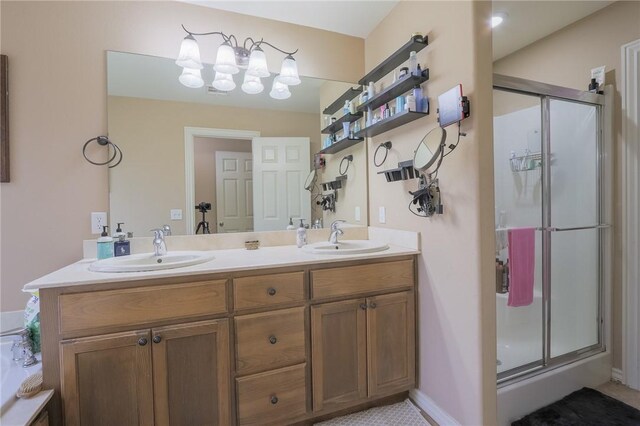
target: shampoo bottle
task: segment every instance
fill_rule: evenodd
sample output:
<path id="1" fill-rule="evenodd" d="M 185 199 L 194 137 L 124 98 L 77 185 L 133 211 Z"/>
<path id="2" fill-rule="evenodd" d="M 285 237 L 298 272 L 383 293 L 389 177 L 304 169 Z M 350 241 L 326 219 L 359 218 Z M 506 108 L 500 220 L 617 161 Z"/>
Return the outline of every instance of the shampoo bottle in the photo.
<path id="1" fill-rule="evenodd" d="M 300 248 L 307 244 L 307 231 L 304 225 L 303 220 L 304 219 L 300 219 L 300 224 L 297 230 L 296 241 L 297 247 Z"/>
<path id="2" fill-rule="evenodd" d="M 413 95 L 415 98 L 415 111 L 418 112 L 423 112 L 423 94 L 421 86 L 417 85 L 416 85 L 413 90 Z"/>
<path id="3" fill-rule="evenodd" d="M 114 249 L 113 238 L 108 235 L 107 230 L 108 226 L 103 226 L 103 233 L 102 231 L 101 236 L 97 241 L 97 259 L 104 259 L 114 257 Z"/>

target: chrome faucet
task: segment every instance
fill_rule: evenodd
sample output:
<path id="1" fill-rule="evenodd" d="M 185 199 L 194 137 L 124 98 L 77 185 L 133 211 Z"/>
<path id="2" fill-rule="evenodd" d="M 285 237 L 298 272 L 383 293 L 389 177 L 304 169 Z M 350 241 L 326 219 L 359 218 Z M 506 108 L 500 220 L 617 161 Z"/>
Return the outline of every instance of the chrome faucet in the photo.
<path id="1" fill-rule="evenodd" d="M 338 236 L 343 235 L 344 231 L 343 230 L 339 228 L 339 224 L 342 223 L 347 222 L 344 220 L 336 220 L 332 222 L 330 227 L 331 231 L 328 242 L 329 241 L 330 244 L 338 244 Z"/>
<path id="2" fill-rule="evenodd" d="M 164 237 L 165 235 L 163 229 L 152 229 L 151 232 L 154 232 L 153 247 L 154 245 L 154 255 L 159 256 L 166 255 L 167 251 L 166 243 Z"/>
<path id="3" fill-rule="evenodd" d="M 13 361 L 23 361 L 22 367 L 28 367 L 37 363 L 38 362 L 34 354 L 33 347 L 33 343 L 29 329 L 21 328 L 23 329 L 15 329 L 0 334 L 0 337 L 14 336 L 15 338 L 11 348 L 13 355 Z"/>

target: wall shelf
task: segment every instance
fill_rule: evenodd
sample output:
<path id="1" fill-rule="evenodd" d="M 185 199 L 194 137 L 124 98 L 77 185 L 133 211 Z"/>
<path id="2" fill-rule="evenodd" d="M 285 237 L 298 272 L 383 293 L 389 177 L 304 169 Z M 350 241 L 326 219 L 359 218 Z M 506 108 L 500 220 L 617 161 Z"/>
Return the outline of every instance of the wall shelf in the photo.
<path id="1" fill-rule="evenodd" d="M 342 139 L 336 142 L 328 147 L 321 150 L 318 154 L 334 154 L 357 144 L 365 140 L 363 137 L 357 137 L 355 138 L 350 138 Z"/>
<path id="2" fill-rule="evenodd" d="M 321 131 L 322 134 L 333 134 L 343 130 L 343 123 L 351 123 L 363 117 L 363 112 L 356 112 L 356 114 L 347 114 L 341 117 L 332 123 Z"/>
<path id="3" fill-rule="evenodd" d="M 362 88 L 358 87 L 359 88 L 350 88 L 342 95 L 328 107 L 324 109 L 323 114 L 329 115 L 333 115 L 335 113 L 343 107 L 345 102 L 351 100 L 355 97 L 362 92 Z"/>
<path id="4" fill-rule="evenodd" d="M 390 72 L 409 59 L 410 52 L 414 51 L 418 52 L 423 49 L 428 45 L 428 36 L 413 36 L 411 40 L 404 45 L 384 61 L 359 80 L 358 84 L 363 85 L 367 85 L 368 83 L 377 81 Z"/>
<path id="5" fill-rule="evenodd" d="M 427 116 L 429 113 L 418 112 L 407 110 L 405 110 L 382 120 L 363 129 L 355 134 L 356 137 L 373 137 L 391 130 L 415 120 Z"/>
<path id="6" fill-rule="evenodd" d="M 333 181 L 321 183 L 322 189 L 323 191 L 327 191 L 341 189 L 344 181 L 348 178 L 345 174 L 344 176 L 339 176 Z"/>
<path id="7" fill-rule="evenodd" d="M 429 79 L 429 70 L 425 69 L 420 76 L 407 76 L 398 80 L 378 94 L 357 107 L 357 110 L 361 112 L 367 110 L 367 108 L 375 109 L 391 101 L 412 89 L 417 85 L 421 84 Z"/>
<path id="8" fill-rule="evenodd" d="M 392 182 L 417 178 L 419 177 L 419 173 L 413 166 L 413 160 L 409 160 L 398 163 L 398 168 L 386 170 L 376 173 L 379 174 L 384 174 L 386 178 L 387 182 Z"/>

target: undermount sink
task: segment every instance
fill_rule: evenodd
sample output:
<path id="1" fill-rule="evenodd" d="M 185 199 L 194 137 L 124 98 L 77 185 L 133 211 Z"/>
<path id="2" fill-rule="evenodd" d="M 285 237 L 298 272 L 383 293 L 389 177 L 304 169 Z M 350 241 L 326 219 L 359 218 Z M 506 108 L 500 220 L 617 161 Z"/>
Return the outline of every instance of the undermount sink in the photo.
<path id="1" fill-rule="evenodd" d="M 390 247 L 387 244 L 370 240 L 342 240 L 335 244 L 325 241 L 304 246 L 303 250 L 309 253 L 314 254 L 341 255 L 359 254 L 377 252 L 386 250 Z"/>
<path id="2" fill-rule="evenodd" d="M 152 253 L 123 256 L 104 259 L 92 263 L 89 267 L 89 271 L 100 272 L 140 272 L 179 268 L 196 265 L 210 261 L 214 259 L 212 252 L 202 251 L 174 251 L 160 256 L 156 256 Z"/>

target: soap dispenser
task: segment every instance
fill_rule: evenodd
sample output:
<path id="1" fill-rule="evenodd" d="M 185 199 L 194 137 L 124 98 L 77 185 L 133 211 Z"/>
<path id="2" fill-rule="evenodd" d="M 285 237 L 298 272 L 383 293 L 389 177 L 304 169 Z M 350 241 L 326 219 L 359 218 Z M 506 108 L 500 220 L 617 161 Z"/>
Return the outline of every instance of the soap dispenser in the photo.
<path id="1" fill-rule="evenodd" d="M 300 224 L 297 230 L 296 241 L 297 247 L 300 248 L 307 244 L 307 230 L 305 227 L 304 222 L 303 224 L 304 219 L 300 219 Z"/>
<path id="2" fill-rule="evenodd" d="M 127 235 L 123 232 L 121 232 L 117 239 L 114 243 L 114 256 L 116 257 L 130 255 L 130 241 L 126 240 Z"/>
<path id="3" fill-rule="evenodd" d="M 117 223 L 117 225 L 116 232 L 111 236 L 115 239 L 113 240 L 117 240 L 122 236 L 126 236 L 121 227 L 124 223 L 124 222 L 120 223 Z"/>
<path id="4" fill-rule="evenodd" d="M 292 219 L 291 217 L 288 226 L 287 224 L 286 230 L 294 230 L 295 228 L 295 227 L 292 221 Z"/>
<path id="5" fill-rule="evenodd" d="M 113 238 L 108 235 L 107 230 L 108 226 L 103 226 L 103 231 L 100 238 L 98 238 L 97 243 L 97 259 L 104 259 L 114 257 L 114 249 Z"/>

